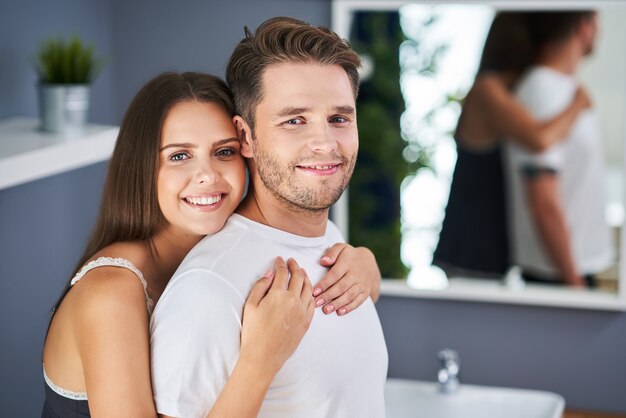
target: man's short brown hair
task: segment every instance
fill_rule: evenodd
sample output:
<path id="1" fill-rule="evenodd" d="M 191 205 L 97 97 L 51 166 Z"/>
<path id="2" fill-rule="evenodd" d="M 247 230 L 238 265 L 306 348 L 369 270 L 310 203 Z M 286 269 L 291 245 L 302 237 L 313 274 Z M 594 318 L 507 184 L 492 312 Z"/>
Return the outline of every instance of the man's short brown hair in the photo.
<path id="1" fill-rule="evenodd" d="M 535 48 L 539 49 L 544 47 L 548 44 L 565 40 L 577 31 L 577 29 L 583 21 L 592 19 L 596 13 L 594 10 L 569 10 L 565 11 L 549 11 L 527 12 L 528 27 L 530 38 L 534 44 Z"/>
<path id="2" fill-rule="evenodd" d="M 349 42 L 341 38 L 335 33 L 324 27 L 314 27 L 303 21 L 288 17 L 276 17 L 263 22 L 253 34 L 246 26 L 244 29 L 245 37 L 236 47 L 231 56 L 226 71 L 226 79 L 235 99 L 236 110 L 254 130 L 254 119 L 256 106 L 263 100 L 262 79 L 265 69 L 270 65 L 288 62 L 295 63 L 315 63 L 325 65 L 340 65 L 345 71 L 350 81 L 355 99 L 358 93 L 360 58 L 350 47 Z"/>

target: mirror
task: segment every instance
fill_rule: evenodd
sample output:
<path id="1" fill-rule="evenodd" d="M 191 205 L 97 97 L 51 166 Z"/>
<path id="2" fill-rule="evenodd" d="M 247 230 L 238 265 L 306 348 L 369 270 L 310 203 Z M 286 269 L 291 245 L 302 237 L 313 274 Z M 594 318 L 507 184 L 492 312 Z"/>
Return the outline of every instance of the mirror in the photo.
<path id="1" fill-rule="evenodd" d="M 625 251 L 620 245 L 624 220 L 623 145 L 626 129 L 623 116 L 626 111 L 626 50 L 622 41 L 626 36 L 626 5 L 593 1 L 575 3 L 575 7 L 547 1 L 526 6 L 519 2 L 505 1 L 480 2 L 472 1 L 455 4 L 397 1 L 367 1 L 335 0 L 332 13 L 333 29 L 343 37 L 348 39 L 363 58 L 362 87 L 358 102 L 361 148 L 356 172 L 347 194 L 333 208 L 333 218 L 352 243 L 371 247 L 379 260 L 384 277 L 404 278 L 415 294 L 429 297 L 616 309 L 626 310 L 626 288 L 623 269 L 618 267 Z M 604 161 L 599 180 L 604 191 L 604 202 L 599 203 L 614 255 L 595 272 L 597 287 L 590 289 L 522 282 L 514 261 L 508 262 L 506 270 L 486 275 L 472 269 L 442 269 L 431 264 L 440 239 L 454 171 L 459 153 L 454 135 L 464 100 L 475 79 L 486 37 L 496 12 L 504 10 L 527 12 L 533 10 L 593 9 L 598 11 L 599 30 L 593 53 L 585 59 L 576 74 L 591 96 L 593 110 L 601 130 L 601 144 L 598 149 Z M 511 151 L 503 150 L 504 160 L 509 161 Z M 477 237 L 481 235 L 481 225 L 474 225 Z M 388 282 L 382 286 L 390 289 L 394 286 Z M 364 190 L 372 196 L 360 196 Z"/>

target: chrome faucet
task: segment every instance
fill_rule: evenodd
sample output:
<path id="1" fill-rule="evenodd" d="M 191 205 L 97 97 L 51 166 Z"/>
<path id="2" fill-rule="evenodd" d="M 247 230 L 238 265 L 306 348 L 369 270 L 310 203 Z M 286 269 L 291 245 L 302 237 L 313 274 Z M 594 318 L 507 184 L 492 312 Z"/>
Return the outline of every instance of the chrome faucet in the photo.
<path id="1" fill-rule="evenodd" d="M 441 363 L 441 368 L 439 369 L 437 378 L 440 385 L 440 391 L 443 393 L 452 393 L 456 391 L 460 383 L 458 377 L 460 366 L 460 359 L 458 353 L 450 349 L 446 348 L 438 352 L 438 358 Z"/>

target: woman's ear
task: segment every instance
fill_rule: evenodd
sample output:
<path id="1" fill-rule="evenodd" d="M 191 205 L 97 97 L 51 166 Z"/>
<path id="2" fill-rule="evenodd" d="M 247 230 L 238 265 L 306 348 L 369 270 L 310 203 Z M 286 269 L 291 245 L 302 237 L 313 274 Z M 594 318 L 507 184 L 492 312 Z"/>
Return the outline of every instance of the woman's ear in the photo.
<path id="1" fill-rule="evenodd" d="M 253 158 L 252 148 L 251 143 L 252 137 L 251 130 L 247 122 L 241 117 L 241 116 L 237 115 L 233 117 L 233 123 L 237 131 L 240 140 L 241 146 L 241 155 L 247 158 Z"/>

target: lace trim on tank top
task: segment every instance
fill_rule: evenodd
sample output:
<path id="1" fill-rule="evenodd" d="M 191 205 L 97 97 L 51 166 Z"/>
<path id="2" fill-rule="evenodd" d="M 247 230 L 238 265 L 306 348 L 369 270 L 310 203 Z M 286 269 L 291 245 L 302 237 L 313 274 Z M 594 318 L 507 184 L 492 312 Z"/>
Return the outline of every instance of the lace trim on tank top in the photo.
<path id="1" fill-rule="evenodd" d="M 147 283 L 141 271 L 129 261 L 123 258 L 100 257 L 84 265 L 71 281 L 70 285 L 72 286 L 76 284 L 86 273 L 95 268 L 105 266 L 112 266 L 126 268 L 132 271 L 142 283 L 146 299 L 147 309 L 151 314 L 154 304 L 153 300 L 149 296 L 147 290 Z M 74 400 L 87 400 L 87 393 L 83 392 L 76 392 L 64 389 L 54 384 L 45 372 L 45 367 L 43 367 L 43 371 L 45 382 L 52 390 L 61 396 Z"/>
<path id="2" fill-rule="evenodd" d="M 146 300 L 148 312 L 151 313 L 154 305 L 154 303 L 147 293 L 147 283 L 141 271 L 126 259 L 122 258 L 100 257 L 84 265 L 81 269 L 71 281 L 71 287 L 82 278 L 86 273 L 95 268 L 105 266 L 113 266 L 126 268 L 132 271 L 142 283 Z"/>
<path id="3" fill-rule="evenodd" d="M 87 393 L 83 392 L 77 392 L 68 390 L 55 385 L 47 375 L 44 367 L 43 373 L 46 384 L 55 392 L 61 396 L 74 400 L 87 400 Z"/>

